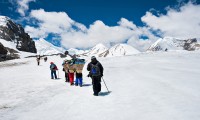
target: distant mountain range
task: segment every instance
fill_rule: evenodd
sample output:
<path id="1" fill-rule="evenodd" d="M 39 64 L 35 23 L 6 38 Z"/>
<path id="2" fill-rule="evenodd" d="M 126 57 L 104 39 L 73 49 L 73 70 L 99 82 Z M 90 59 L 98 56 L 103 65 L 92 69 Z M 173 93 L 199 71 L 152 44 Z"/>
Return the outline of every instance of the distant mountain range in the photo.
<path id="1" fill-rule="evenodd" d="M 34 55 L 38 54 L 41 55 L 46 55 L 59 54 L 63 53 L 67 50 L 61 47 L 57 47 L 43 39 L 36 40 L 32 40 L 28 34 L 24 30 L 22 26 L 14 22 L 9 18 L 4 16 L 0 16 L 0 61 L 8 59 L 19 58 L 22 56 L 26 56 L 23 54 L 29 55 L 29 53 L 35 53 Z M 90 56 L 105 57 L 120 56 L 131 55 L 140 53 L 140 51 L 139 51 L 133 47 L 127 44 L 117 44 L 109 48 L 100 43 L 88 50 L 83 50 L 73 49 L 75 48 L 68 49 L 68 52 L 73 55 L 74 54 L 81 56 Z M 200 49 L 200 43 L 196 38 L 192 39 L 184 39 L 186 40 L 170 37 L 165 37 L 159 39 L 148 48 L 147 51 L 159 51 L 186 50 L 191 51 Z"/>
<path id="2" fill-rule="evenodd" d="M 150 46 L 147 51 L 160 51 L 175 50 L 185 50 L 192 51 L 200 49 L 200 45 L 199 41 L 195 38 L 191 39 L 186 39 L 186 40 L 170 37 L 164 37 L 166 38 L 161 39 L 163 38 L 158 39 L 155 43 Z"/>
<path id="3" fill-rule="evenodd" d="M 81 56 L 92 56 L 103 57 L 120 56 L 136 54 L 140 53 L 140 52 L 131 46 L 126 44 L 118 44 L 110 48 L 108 48 L 102 44 L 98 44 L 92 48 L 88 50 L 80 50 L 72 48 L 67 50 L 69 53 L 69 54 L 73 55 L 75 54 Z M 48 55 L 53 54 L 64 53 L 66 50 L 60 47 L 56 47 L 54 46 L 50 43 L 44 40 L 37 40 L 36 43 L 36 47 L 38 51 L 38 54 L 43 55 Z"/>

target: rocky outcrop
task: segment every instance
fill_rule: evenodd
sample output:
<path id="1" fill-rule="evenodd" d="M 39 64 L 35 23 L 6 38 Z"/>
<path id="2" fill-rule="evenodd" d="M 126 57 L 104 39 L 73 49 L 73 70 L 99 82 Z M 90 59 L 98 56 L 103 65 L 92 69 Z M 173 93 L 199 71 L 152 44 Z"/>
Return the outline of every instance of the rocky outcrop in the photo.
<path id="1" fill-rule="evenodd" d="M 7 50 L 3 45 L 3 44 L 0 43 L 0 54 L 2 55 L 6 55 L 8 51 Z"/>
<path id="2" fill-rule="evenodd" d="M 0 43 L 0 63 L 2 61 L 14 59 L 18 59 L 19 57 L 18 53 L 17 55 L 18 52 L 16 50 L 2 46 L 4 45 Z"/>
<path id="3" fill-rule="evenodd" d="M 0 16 L 0 23 L 1 21 L 0 28 L 0 38 L 5 40 L 7 41 L 11 41 L 15 43 L 16 44 L 16 48 L 21 51 L 36 53 L 37 51 L 35 46 L 35 42 L 30 37 L 24 30 L 22 26 L 13 22 L 12 20 L 7 17 L 3 16 Z"/>
<path id="4" fill-rule="evenodd" d="M 196 49 L 199 47 L 195 45 L 198 44 L 197 41 L 197 39 L 195 38 L 193 39 L 191 39 L 185 40 L 184 46 L 183 46 L 185 50 L 192 51 L 196 50 Z"/>

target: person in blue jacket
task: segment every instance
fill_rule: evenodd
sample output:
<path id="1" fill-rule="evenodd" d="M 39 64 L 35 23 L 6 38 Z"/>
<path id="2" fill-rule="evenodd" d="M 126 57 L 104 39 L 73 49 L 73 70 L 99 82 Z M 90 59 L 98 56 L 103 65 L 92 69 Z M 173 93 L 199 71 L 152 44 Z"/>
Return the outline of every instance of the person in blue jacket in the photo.
<path id="1" fill-rule="evenodd" d="M 54 76 L 56 80 L 57 79 L 56 70 L 58 70 L 57 66 L 52 62 L 50 62 L 50 66 L 51 74 L 51 79 L 54 79 Z"/>

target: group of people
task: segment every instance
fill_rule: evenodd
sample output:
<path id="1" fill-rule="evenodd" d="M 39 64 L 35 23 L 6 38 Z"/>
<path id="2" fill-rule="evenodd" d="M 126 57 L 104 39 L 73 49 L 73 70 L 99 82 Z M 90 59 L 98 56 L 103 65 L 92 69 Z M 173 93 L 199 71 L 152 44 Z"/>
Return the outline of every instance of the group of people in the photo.
<path id="1" fill-rule="evenodd" d="M 37 65 L 38 65 L 39 67 L 40 63 L 41 56 L 39 55 L 36 56 Z M 44 57 L 44 62 L 48 61 L 47 60 L 47 57 Z"/>
<path id="2" fill-rule="evenodd" d="M 86 76 L 89 77 L 92 79 L 93 91 L 94 93 L 93 94 L 94 96 L 98 96 L 100 91 L 101 91 L 101 78 L 103 77 L 103 73 L 104 69 L 101 63 L 97 60 L 95 56 L 92 56 L 91 58 L 91 62 L 87 65 L 87 69 L 89 72 L 90 73 Z M 71 86 L 72 85 L 73 87 L 73 85 L 82 87 L 83 83 L 83 76 L 82 72 L 79 72 L 75 70 L 72 70 L 66 69 L 64 65 L 66 64 L 70 64 L 69 61 L 65 60 L 62 65 L 63 65 L 63 70 L 65 74 L 65 82 L 69 82 Z M 51 74 L 51 78 L 54 79 L 54 78 L 57 79 L 56 70 L 58 70 L 56 65 L 52 62 L 51 61 L 50 66 Z M 75 82 L 74 84 L 74 78 L 75 78 Z M 75 76 L 76 76 L 76 78 L 74 77 Z"/>
<path id="3" fill-rule="evenodd" d="M 83 84 L 82 79 L 83 81 L 82 72 L 79 72 L 75 70 L 71 70 L 65 67 L 67 66 L 64 65 L 68 64 L 69 65 L 70 64 L 69 61 L 65 60 L 62 65 L 63 65 L 63 70 L 65 74 L 65 82 L 69 82 L 71 86 L 72 85 L 73 87 L 74 83 L 74 79 L 75 77 L 73 76 L 76 76 L 75 82 L 75 86 L 78 86 L 78 84 L 81 88 Z"/>

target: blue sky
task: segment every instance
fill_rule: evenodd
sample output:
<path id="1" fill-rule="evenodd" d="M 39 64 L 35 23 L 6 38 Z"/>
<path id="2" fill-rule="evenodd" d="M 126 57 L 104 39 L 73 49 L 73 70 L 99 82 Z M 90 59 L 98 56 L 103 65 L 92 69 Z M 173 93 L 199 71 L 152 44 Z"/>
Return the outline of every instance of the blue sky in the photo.
<path id="1" fill-rule="evenodd" d="M 162 13 L 166 12 L 165 7 L 170 6 L 174 7 L 180 3 L 176 0 L 125 0 L 36 0 L 36 2 L 30 2 L 29 7 L 29 12 L 33 9 L 38 9 L 42 8 L 46 11 L 56 11 L 58 12 L 63 11 L 67 13 L 70 17 L 76 21 L 88 26 L 97 20 L 101 20 L 102 21 L 106 24 L 111 26 L 116 24 L 122 17 L 132 21 L 136 24 L 141 26 L 144 24 L 141 22 L 141 18 L 144 14 L 145 16 L 146 11 L 153 9 Z M 19 17 L 22 17 L 16 11 L 17 6 L 15 2 L 11 3 L 7 0 L 0 0 L 0 14 L 3 15 L 8 16 L 15 19 Z M 184 0 L 185 3 L 189 0 Z"/>
<path id="2" fill-rule="evenodd" d="M 67 48 L 72 47 L 85 49 L 93 46 L 101 42 L 102 43 L 109 47 L 111 44 L 126 43 L 138 48 L 139 49 L 143 49 L 156 40 L 161 37 L 169 36 L 183 38 L 200 37 L 200 35 L 193 28 L 199 29 L 199 13 L 197 13 L 200 7 L 200 0 L 135 0 L 0 0 L 0 15 L 8 16 L 24 26 L 25 30 L 35 39 L 45 39 L 56 45 L 61 45 Z M 184 19 L 185 16 L 190 19 Z"/>

